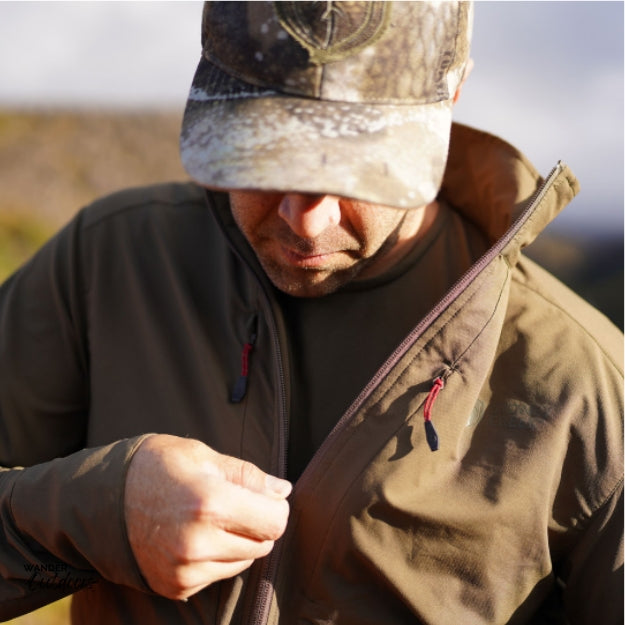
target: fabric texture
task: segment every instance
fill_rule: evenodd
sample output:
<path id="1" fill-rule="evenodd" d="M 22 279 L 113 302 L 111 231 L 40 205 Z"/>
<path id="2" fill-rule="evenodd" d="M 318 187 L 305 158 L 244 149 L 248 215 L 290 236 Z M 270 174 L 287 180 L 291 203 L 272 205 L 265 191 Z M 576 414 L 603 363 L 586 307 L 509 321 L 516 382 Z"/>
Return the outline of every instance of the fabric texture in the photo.
<path id="1" fill-rule="evenodd" d="M 622 384 L 622 335 L 610 322 L 521 253 L 579 189 L 576 180 L 562 163 L 544 181 L 518 151 L 491 135 L 455 125 L 441 197 L 484 233 L 491 246 L 420 319 L 352 402 L 294 485 L 288 529 L 270 556 L 241 575 L 209 587 L 182 603 L 152 594 L 139 572 L 126 538 L 122 507 L 125 471 L 143 437 L 150 431 L 198 438 L 223 453 L 239 456 L 274 474 L 286 475 L 290 394 L 297 391 L 288 375 L 291 353 L 286 326 L 272 288 L 231 217 L 226 196 L 184 183 L 124 191 L 90 205 L 0 288 L 0 465 L 0 618 L 8 619 L 73 591 L 73 623 L 266 623 L 505 624 L 569 623 L 575 625 L 622 623 Z M 245 393 L 236 403 L 229 399 L 241 371 L 241 355 L 253 324 L 257 326 Z M 432 453 L 424 435 L 424 405 L 438 377 L 443 385 L 430 409 L 440 448 Z"/>

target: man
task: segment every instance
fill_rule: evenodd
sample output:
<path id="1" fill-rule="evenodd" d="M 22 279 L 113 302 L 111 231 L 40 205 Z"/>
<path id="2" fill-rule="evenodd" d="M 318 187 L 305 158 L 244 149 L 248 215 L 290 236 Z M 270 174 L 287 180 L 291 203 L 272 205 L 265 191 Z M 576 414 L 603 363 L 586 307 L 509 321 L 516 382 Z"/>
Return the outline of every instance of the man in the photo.
<path id="1" fill-rule="evenodd" d="M 125 191 L 88 207 L 0 290 L 0 437 L 2 536 L 0 615 L 10 618 L 73 591 L 72 615 L 76 623 L 617 623 L 622 611 L 622 338 L 613 325 L 519 253 L 578 189 L 569 168 L 559 163 L 544 181 L 517 150 L 490 135 L 451 124 L 451 111 L 469 67 L 470 5 L 463 3 L 319 2 L 207 3 L 203 18 L 203 55 L 193 82 L 181 134 L 182 160 L 196 183 Z"/>

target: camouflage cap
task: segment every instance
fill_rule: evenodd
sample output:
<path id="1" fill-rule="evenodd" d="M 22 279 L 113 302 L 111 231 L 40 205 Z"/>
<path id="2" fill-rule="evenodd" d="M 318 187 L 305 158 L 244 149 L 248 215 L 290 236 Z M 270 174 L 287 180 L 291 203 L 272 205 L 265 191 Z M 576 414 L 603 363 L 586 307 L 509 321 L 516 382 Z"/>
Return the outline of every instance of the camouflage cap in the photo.
<path id="1" fill-rule="evenodd" d="M 470 2 L 349 2 L 207 2 L 204 6 L 202 25 L 203 53 L 192 84 L 184 116 L 181 137 L 181 159 L 190 176 L 203 185 L 225 189 L 248 189 L 333 194 L 396 207 L 419 207 L 434 199 L 440 186 L 447 157 L 454 94 L 463 77 L 469 53 L 472 11 Z"/>

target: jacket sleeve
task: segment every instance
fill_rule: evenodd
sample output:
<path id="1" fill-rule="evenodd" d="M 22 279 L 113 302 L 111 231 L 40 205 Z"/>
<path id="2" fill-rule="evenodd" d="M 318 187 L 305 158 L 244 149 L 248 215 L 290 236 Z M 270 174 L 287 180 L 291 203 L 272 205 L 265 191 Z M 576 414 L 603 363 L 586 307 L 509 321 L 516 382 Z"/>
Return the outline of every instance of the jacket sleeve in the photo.
<path id="1" fill-rule="evenodd" d="M 559 496 L 558 518 L 567 526 L 566 549 L 559 552 L 564 556 L 555 562 L 554 571 L 563 585 L 563 596 L 565 611 L 570 625 L 615 625 L 623 623 L 623 413 L 622 334 L 614 329 L 611 342 L 603 341 L 604 348 L 589 358 L 580 369 L 585 383 L 596 389 L 594 397 L 588 389 L 582 394 L 584 410 L 578 411 L 572 422 L 567 443 L 567 458 L 562 469 L 562 489 Z"/>
<path id="2" fill-rule="evenodd" d="M 593 625 L 598 622 L 604 625 L 618 625 L 623 623 L 623 607 L 624 603 L 623 590 L 623 485 L 622 480 L 606 503 L 592 515 L 584 528 L 580 539 L 566 561 L 562 575 L 565 581 L 564 599 L 566 612 L 571 625 Z"/>
<path id="3" fill-rule="evenodd" d="M 125 472 L 132 455 L 144 437 L 137 437 L 98 448 L 85 449 L 68 456 L 23 469 L 5 469 L 0 472 L 0 541 L 3 545 L 0 561 L 0 620 L 15 617 L 68 594 L 91 586 L 103 578 L 113 582 L 147 590 L 134 559 L 126 534 L 123 509 Z"/>
<path id="4" fill-rule="evenodd" d="M 104 578 L 123 584 L 145 589 L 126 537 L 123 513 L 123 490 L 126 468 L 142 437 L 120 441 L 95 449 L 84 449 L 88 424 L 89 404 L 89 376 L 88 331 L 85 311 L 87 294 L 81 276 L 80 215 L 48 243 L 0 288 L 0 621 L 24 613 Z"/>

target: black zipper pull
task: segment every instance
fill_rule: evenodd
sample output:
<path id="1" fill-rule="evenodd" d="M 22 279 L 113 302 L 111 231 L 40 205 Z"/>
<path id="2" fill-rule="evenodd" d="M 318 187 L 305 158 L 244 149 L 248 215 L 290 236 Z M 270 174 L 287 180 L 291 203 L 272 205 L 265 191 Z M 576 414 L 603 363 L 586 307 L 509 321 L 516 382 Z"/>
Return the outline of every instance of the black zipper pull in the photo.
<path id="1" fill-rule="evenodd" d="M 431 420 L 431 412 L 434 403 L 445 383 L 442 377 L 437 377 L 434 381 L 431 389 L 425 401 L 424 408 L 424 422 L 426 438 L 431 451 L 436 451 L 439 447 L 439 442 L 438 435 Z"/>
<path id="2" fill-rule="evenodd" d="M 240 403 L 246 394 L 249 372 L 249 368 L 250 356 L 255 344 L 257 336 L 257 318 L 255 315 L 249 324 L 251 328 L 248 342 L 244 344 L 241 357 L 241 371 L 232 391 L 231 396 L 231 401 L 234 403 Z"/>

